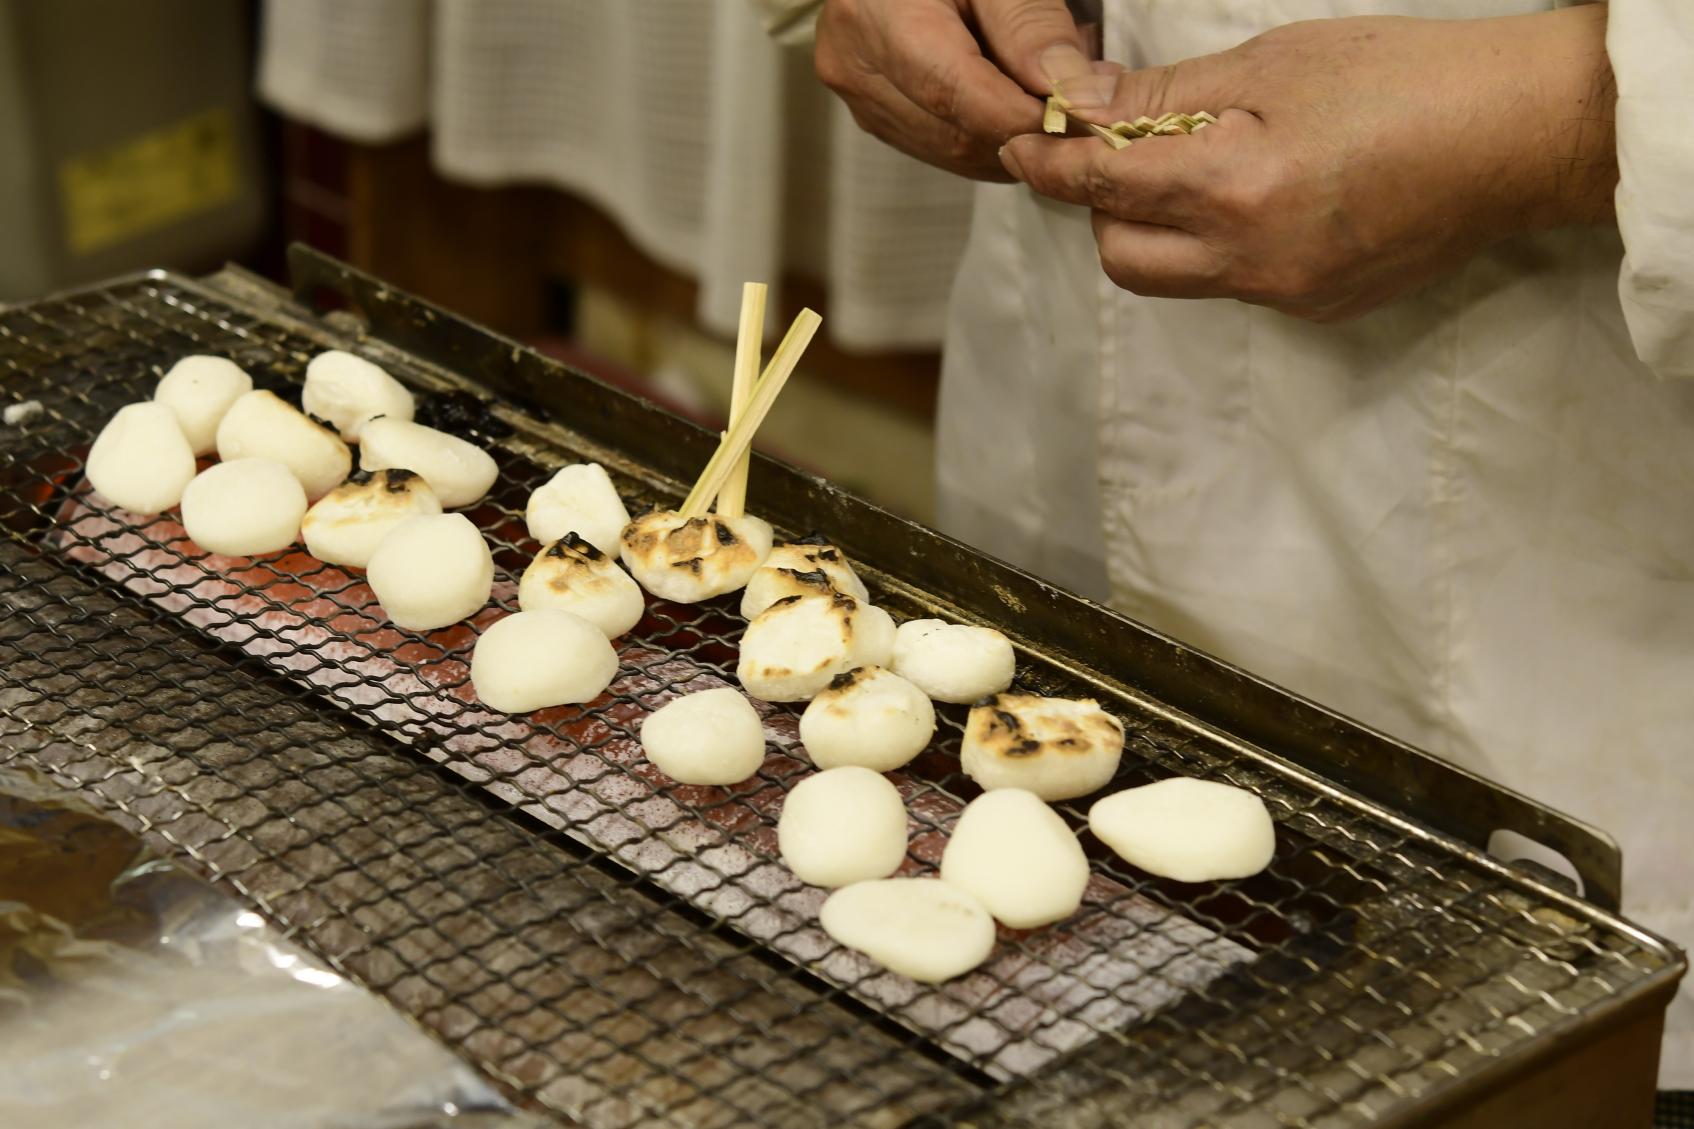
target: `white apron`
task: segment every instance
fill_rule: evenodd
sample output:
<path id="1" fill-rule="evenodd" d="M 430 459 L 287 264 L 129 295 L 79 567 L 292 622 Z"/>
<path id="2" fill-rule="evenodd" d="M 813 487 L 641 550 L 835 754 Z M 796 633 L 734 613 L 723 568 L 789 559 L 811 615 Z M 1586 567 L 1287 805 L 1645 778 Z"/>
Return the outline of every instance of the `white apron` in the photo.
<path id="1" fill-rule="evenodd" d="M 1505 243 L 1438 284 L 1345 326 L 1315 326 L 1241 303 L 1146 300 L 1116 289 L 1099 270 L 1086 211 L 1038 199 L 1020 186 L 980 188 L 969 250 L 955 289 L 941 398 L 940 501 L 943 528 L 991 552 L 1109 602 L 1146 623 L 1610 831 L 1625 848 L 1625 912 L 1686 946 L 1694 946 L 1694 381 L 1661 379 L 1639 361 L 1619 300 L 1620 236 L 1613 230 L 1570 231 Z M 1105 56 L 1137 67 L 1219 50 L 1294 19 L 1395 11 L 1433 17 L 1499 15 L 1545 7 L 1531 0 L 1106 0 Z M 1694 1089 L 1694 986 L 1686 983 L 1672 1008 L 1659 1085 Z"/>

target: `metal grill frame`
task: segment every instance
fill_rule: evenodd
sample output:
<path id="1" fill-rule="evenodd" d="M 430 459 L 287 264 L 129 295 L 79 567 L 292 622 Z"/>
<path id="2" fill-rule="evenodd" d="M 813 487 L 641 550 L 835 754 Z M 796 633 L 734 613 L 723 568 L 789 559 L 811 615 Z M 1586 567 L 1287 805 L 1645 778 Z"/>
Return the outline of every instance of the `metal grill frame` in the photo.
<path id="1" fill-rule="evenodd" d="M 42 512 L 19 505 L 19 466 L 0 432 L 0 524 L 12 526 L 0 595 L 22 640 L 63 639 L 64 664 L 35 653 L 47 671 L 0 673 L 1 756 L 33 764 L 102 799 L 141 831 L 237 891 L 330 963 L 386 996 L 519 1099 L 596 1124 L 652 1116 L 785 1123 L 835 1119 L 829 1100 L 897 1080 L 905 1089 L 845 1107 L 850 1117 L 1092 1124 L 1141 1116 L 1150 1124 L 1422 1125 L 1591 1045 L 1626 1017 L 1653 1024 L 1685 966 L 1678 951 L 1615 916 L 1620 869 L 1615 846 L 1594 830 L 1337 716 L 783 465 L 757 458 L 750 491 L 760 512 L 791 533 L 823 528 L 865 571 L 878 600 L 902 613 L 991 622 L 1013 636 L 1034 689 L 1095 693 L 1130 724 L 1135 771 L 1226 778 L 1266 793 L 1284 836 L 1305 837 L 1282 897 L 1262 900 L 1257 887 L 1184 891 L 1102 864 L 1124 888 L 1221 934 L 1255 945 L 1254 958 L 1124 1029 L 1105 1029 L 1027 1076 L 998 1077 L 865 1001 L 862 984 L 818 975 L 618 859 L 615 851 L 527 815 L 533 796 L 490 794 L 251 659 L 197 632 L 121 585 L 39 559 Z M 83 292 L 95 305 L 128 288 L 183 295 L 186 338 L 227 349 L 248 333 L 365 352 L 417 383 L 490 392 L 518 434 L 505 449 L 555 463 L 591 456 L 620 470 L 626 494 L 673 500 L 708 456 L 716 436 L 300 247 L 290 254 L 297 304 L 229 270 L 212 287 L 158 272 Z M 538 911 L 611 920 L 555 945 L 602 946 L 615 973 L 639 968 L 656 1000 L 691 999 L 788 1054 L 704 1083 L 717 1043 L 695 1039 L 695 1057 L 649 1065 L 691 1099 L 662 1107 L 538 1085 L 521 1054 L 494 1055 L 443 1017 L 466 1002 L 560 968 L 546 943 L 498 982 L 446 924 L 409 906 L 411 892 L 491 869 L 518 913 L 504 941 L 539 929 Z M 255 784 L 259 754 L 228 760 L 134 753 L 149 738 L 130 690 L 101 705 L 104 749 L 26 692 L 77 665 L 118 670 L 182 649 L 172 673 L 205 682 L 208 742 L 242 736 L 236 719 L 287 717 L 246 734 L 284 733 L 279 751 L 297 751 L 301 729 L 365 750 L 325 765 L 297 761 L 274 797 Z M 228 849 L 240 841 L 269 866 L 286 861 L 257 832 L 277 821 L 303 823 L 280 802 L 287 789 L 345 813 L 335 834 L 308 834 L 303 847 L 336 856 L 334 874 L 380 875 L 384 860 L 428 845 L 469 857 L 405 886 L 372 879 L 367 901 L 309 904 L 310 867 L 291 890 L 249 880 L 259 864 Z M 397 902 L 454 954 L 441 964 L 374 973 L 358 915 Z M 788 1105 L 747 1108 L 730 1091 L 753 1076 L 773 1080 L 836 1047 L 842 1033 L 871 1045 L 863 1080 L 838 1067 Z M 1391 1048 L 1394 1072 L 1322 1047 L 1292 1066 L 1240 1036 L 1240 1024 L 1283 1022 Z M 1562 851 L 1583 875 L 1589 902 L 1489 857 L 1481 848 L 1496 828 L 1512 829 Z M 1480 1007 L 1480 1021 L 1413 1062 L 1394 1034 L 1423 1018 L 1391 995 L 1421 973 L 1433 994 L 1418 1007 Z M 382 854 L 353 845 L 358 823 L 410 796 L 429 838 Z M 1595 982 L 1577 1003 L 1535 980 L 1501 990 L 1523 957 Z M 442 987 L 451 1002 L 427 1015 L 397 985 L 442 969 L 471 979 Z M 0 398 L 28 376 L 6 350 L 28 337 L 0 316 Z M 660 633 L 733 636 L 721 608 L 708 608 Z M 1485 970 L 1469 982 L 1426 971 L 1463 952 Z M 1125 1069 L 1135 1063 L 1173 1077 L 1171 1105 Z M 574 988 L 644 1016 L 642 998 L 622 999 L 579 974 Z M 595 1034 L 608 1061 L 659 1040 Z M 570 891 L 543 898 L 529 872 L 570 877 Z M 257 795 L 270 805 L 252 828 L 231 814 Z M 938 794 L 964 792 L 944 766 L 930 783 Z M 821 1043 L 782 1033 L 804 1013 Z M 228 661 L 252 702 L 232 708 Z M 1253 933 L 1260 917 L 1289 934 L 1269 942 Z M 315 297 L 355 311 L 323 319 Z M 765 775 L 754 790 L 781 789 L 791 775 Z M 115 323 L 150 317 L 140 302 Z M 714 804 L 751 803 L 732 790 Z M 104 419 L 77 418 L 86 436 Z"/>

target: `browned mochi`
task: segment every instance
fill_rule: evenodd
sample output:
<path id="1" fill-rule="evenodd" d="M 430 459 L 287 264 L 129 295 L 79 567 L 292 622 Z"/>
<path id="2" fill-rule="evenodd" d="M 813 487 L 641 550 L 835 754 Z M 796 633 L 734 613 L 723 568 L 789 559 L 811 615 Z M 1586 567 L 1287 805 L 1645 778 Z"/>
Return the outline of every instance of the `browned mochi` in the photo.
<path id="1" fill-rule="evenodd" d="M 753 618 L 742 638 L 737 674 L 747 692 L 766 701 L 806 701 L 827 687 L 833 678 L 856 667 L 886 663 L 891 653 L 895 627 L 885 611 L 841 593 L 833 592 L 827 595 L 786 597 Z"/>
<path id="2" fill-rule="evenodd" d="M 408 516 L 442 513 L 440 501 L 422 477 L 407 469 L 390 469 L 374 472 L 358 471 L 316 503 L 306 512 L 301 531 L 310 554 L 326 562 L 364 568 L 385 534 Z"/>
<path id="3" fill-rule="evenodd" d="M 793 597 L 814 596 L 830 596 L 839 591 L 825 572 L 820 569 L 807 571 L 790 568 L 774 568 L 765 567 L 756 571 L 743 596 L 743 608 L 753 608 L 750 615 L 745 609 L 743 613 L 749 620 L 779 600 Z M 755 593 L 754 584 L 759 588 Z"/>
<path id="4" fill-rule="evenodd" d="M 861 666 L 833 678 L 807 707 L 800 721 L 800 734 L 809 756 L 821 769 L 851 764 L 886 773 L 907 763 L 926 747 L 935 730 L 935 713 L 930 699 L 916 686 L 892 672 L 876 666 Z"/>
<path id="5" fill-rule="evenodd" d="M 644 598 L 635 581 L 592 543 L 574 533 L 568 533 L 538 554 L 524 572 L 519 585 L 518 600 L 523 611 L 556 608 L 570 611 L 594 624 L 611 639 L 626 633 L 640 620 L 644 610 Z"/>
<path id="6" fill-rule="evenodd" d="M 674 602 L 691 603 L 727 593 L 743 586 L 769 555 L 771 543 L 771 528 L 760 519 L 746 515 L 735 517 L 711 514 L 686 520 L 675 511 L 654 511 L 631 521 L 620 536 L 622 562 L 647 591 Z"/>
<path id="7" fill-rule="evenodd" d="M 1048 698 L 1028 694 L 1000 693 L 972 710 L 967 722 L 961 747 L 961 768 L 984 789 L 1021 787 L 1048 801 L 1072 798 L 1094 792 L 1110 781 L 1117 768 L 1123 748 L 1123 726 L 1092 699 Z"/>
<path id="8" fill-rule="evenodd" d="M 834 590 L 861 600 L 869 600 L 868 592 L 843 553 L 828 543 L 801 541 L 776 545 L 749 581 L 742 597 L 741 614 L 749 620 L 777 601 L 787 596 L 824 594 Z"/>

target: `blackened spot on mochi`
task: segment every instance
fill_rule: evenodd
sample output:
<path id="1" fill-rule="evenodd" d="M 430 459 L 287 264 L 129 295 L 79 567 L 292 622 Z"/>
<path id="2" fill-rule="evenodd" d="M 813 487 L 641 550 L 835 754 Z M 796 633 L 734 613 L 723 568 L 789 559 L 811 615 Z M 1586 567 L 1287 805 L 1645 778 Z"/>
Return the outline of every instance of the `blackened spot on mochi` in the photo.
<path id="1" fill-rule="evenodd" d="M 686 560 L 673 562 L 671 567 L 688 570 L 696 576 L 701 575 L 702 569 L 702 559 L 697 557 Z"/>
<path id="2" fill-rule="evenodd" d="M 414 416 L 416 422 L 462 437 L 477 435 L 498 438 L 512 434 L 512 427 L 493 414 L 488 404 L 476 396 L 464 390 L 419 394 Z"/>
<path id="3" fill-rule="evenodd" d="M 738 539 L 725 523 L 721 521 L 715 521 L 715 530 L 719 544 L 723 546 L 729 546 L 739 544 Z"/>
<path id="4" fill-rule="evenodd" d="M 1034 739 L 1026 738 L 1009 746 L 1006 751 L 1007 756 L 1017 757 L 1034 755 L 1040 752 L 1042 748 L 1042 743 Z"/>
<path id="5" fill-rule="evenodd" d="M 554 545 L 555 551 L 563 546 L 591 561 L 599 561 L 604 559 L 604 555 L 599 549 L 575 532 L 571 530 Z"/>
<path id="6" fill-rule="evenodd" d="M 384 471 L 385 481 L 385 489 L 391 493 L 403 493 L 408 491 L 411 480 L 418 477 L 417 472 L 403 468 L 391 468 Z"/>
<path id="7" fill-rule="evenodd" d="M 1021 719 L 1014 713 L 994 706 L 992 712 L 994 719 L 1009 732 L 1013 733 L 1018 732 L 1022 729 Z"/>
<path id="8" fill-rule="evenodd" d="M 820 569 L 808 571 L 801 571 L 793 569 L 783 569 L 779 571 L 788 572 L 796 582 L 813 587 L 826 588 L 830 586 L 829 576 Z"/>
<path id="9" fill-rule="evenodd" d="M 806 597 L 799 595 L 790 595 L 774 601 L 769 608 L 775 608 L 795 604 Z"/>
<path id="10" fill-rule="evenodd" d="M 858 603 L 853 597 L 837 592 L 832 598 L 833 607 L 849 613 L 857 609 Z"/>
<path id="11" fill-rule="evenodd" d="M 838 552 L 832 548 L 825 548 L 820 550 L 815 554 L 813 559 L 817 561 L 825 561 L 833 563 L 839 562 L 841 558 Z"/>
<path id="12" fill-rule="evenodd" d="M 307 418 L 325 430 L 337 435 L 339 438 L 339 430 L 329 421 L 321 417 L 303 411 Z"/>
<path id="13" fill-rule="evenodd" d="M 865 667 L 857 667 L 833 677 L 828 685 L 827 689 L 833 691 L 842 691 L 851 687 L 860 681 L 865 671 Z"/>
<path id="14" fill-rule="evenodd" d="M 682 535 L 686 535 L 698 531 L 703 532 L 710 523 L 705 517 L 695 517 L 686 520 L 670 532 L 667 536 L 672 538 Z"/>

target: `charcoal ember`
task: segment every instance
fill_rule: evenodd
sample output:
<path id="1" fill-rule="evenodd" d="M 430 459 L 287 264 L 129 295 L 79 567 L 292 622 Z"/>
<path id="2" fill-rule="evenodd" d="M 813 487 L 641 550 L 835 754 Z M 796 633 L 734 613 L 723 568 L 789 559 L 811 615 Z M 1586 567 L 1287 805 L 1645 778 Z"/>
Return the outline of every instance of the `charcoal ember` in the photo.
<path id="1" fill-rule="evenodd" d="M 513 434 L 513 428 L 493 413 L 488 403 L 471 393 L 460 389 L 449 392 L 422 393 L 418 396 L 414 418 L 415 422 L 465 438 L 480 436 L 486 438 L 501 438 Z"/>

